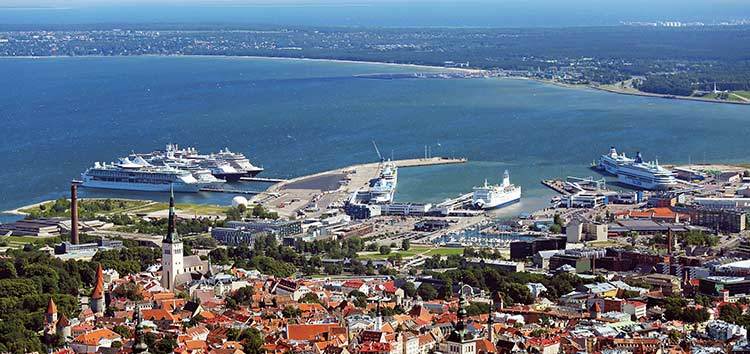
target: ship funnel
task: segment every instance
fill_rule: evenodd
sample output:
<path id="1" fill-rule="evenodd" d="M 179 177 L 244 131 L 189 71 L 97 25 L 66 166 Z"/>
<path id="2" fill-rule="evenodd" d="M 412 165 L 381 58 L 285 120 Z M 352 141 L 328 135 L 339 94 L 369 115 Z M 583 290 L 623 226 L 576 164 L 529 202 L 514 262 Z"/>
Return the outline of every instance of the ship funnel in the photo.
<path id="1" fill-rule="evenodd" d="M 510 185 L 510 181 L 509 174 L 508 170 L 505 170 L 503 175 L 503 179 L 502 183 L 504 187 L 506 187 Z"/>
<path id="2" fill-rule="evenodd" d="M 642 156 L 640 152 L 637 152 L 635 160 L 636 163 L 642 163 L 643 161 Z"/>

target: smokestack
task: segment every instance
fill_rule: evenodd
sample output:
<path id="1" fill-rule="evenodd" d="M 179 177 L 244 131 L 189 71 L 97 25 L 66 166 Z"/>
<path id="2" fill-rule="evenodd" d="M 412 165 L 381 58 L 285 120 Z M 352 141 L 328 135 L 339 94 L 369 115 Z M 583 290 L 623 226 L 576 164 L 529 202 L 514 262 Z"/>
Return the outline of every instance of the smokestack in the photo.
<path id="1" fill-rule="evenodd" d="M 78 223 L 78 216 L 77 193 L 77 184 L 72 182 L 71 187 L 71 205 L 70 209 L 71 213 L 71 244 L 79 244 Z"/>

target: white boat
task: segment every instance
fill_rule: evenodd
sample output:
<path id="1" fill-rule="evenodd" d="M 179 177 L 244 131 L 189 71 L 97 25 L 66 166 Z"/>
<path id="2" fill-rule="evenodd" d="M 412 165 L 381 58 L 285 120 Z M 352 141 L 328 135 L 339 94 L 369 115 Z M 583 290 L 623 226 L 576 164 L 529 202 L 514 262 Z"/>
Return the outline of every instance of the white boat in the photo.
<path id="1" fill-rule="evenodd" d="M 643 161 L 641 154 L 638 153 L 633 163 L 624 165 L 619 168 L 617 172 L 618 181 L 624 184 L 642 189 L 653 190 L 667 190 L 677 186 L 677 181 L 672 172 L 659 165 L 658 160 L 647 162 Z"/>
<path id="2" fill-rule="evenodd" d="M 172 187 L 175 192 L 197 192 L 202 188 L 209 185 L 196 179 L 191 172 L 166 166 L 156 166 L 142 163 L 145 161 L 132 161 L 127 158 L 122 158 L 116 163 L 96 163 L 82 174 L 82 186 L 90 188 L 141 191 L 160 192 L 168 192 Z"/>
<path id="3" fill-rule="evenodd" d="M 376 203 L 380 204 L 392 202 L 395 195 L 397 185 L 398 173 L 398 168 L 390 160 L 381 165 L 378 177 L 370 187 L 370 203 Z"/>
<path id="4" fill-rule="evenodd" d="M 598 162 L 597 167 L 601 170 L 613 175 L 616 175 L 620 167 L 634 163 L 635 159 L 626 157 L 625 153 L 618 154 L 618 153 L 614 146 L 612 146 L 608 154 L 601 155 Z"/>
<path id="5" fill-rule="evenodd" d="M 508 171 L 506 170 L 503 176 L 502 184 L 498 185 L 490 185 L 486 179 L 483 186 L 473 187 L 472 204 L 474 208 L 485 210 L 499 208 L 510 204 L 519 201 L 521 197 L 521 187 L 511 184 Z"/>

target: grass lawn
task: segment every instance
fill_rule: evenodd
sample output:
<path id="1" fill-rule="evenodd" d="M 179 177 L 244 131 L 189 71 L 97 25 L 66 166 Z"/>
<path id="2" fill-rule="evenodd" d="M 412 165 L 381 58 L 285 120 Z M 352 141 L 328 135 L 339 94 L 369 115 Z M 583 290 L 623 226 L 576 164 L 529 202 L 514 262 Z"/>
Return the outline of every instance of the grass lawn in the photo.
<path id="1" fill-rule="evenodd" d="M 391 253 L 386 255 L 382 255 L 378 252 L 361 252 L 358 254 L 358 258 L 364 260 L 379 260 L 386 259 L 393 255 L 399 254 L 404 259 L 413 257 L 420 254 L 428 257 L 434 255 L 446 256 L 453 255 L 463 255 L 463 248 L 437 248 L 422 246 L 416 246 L 410 248 L 408 251 L 394 250 Z"/>
<path id="2" fill-rule="evenodd" d="M 24 236 L 8 236 L 6 237 L 0 237 L 0 240 L 7 242 L 9 247 L 16 248 L 21 248 L 27 244 L 43 244 L 47 240 L 51 239 L 55 239 L 59 242 L 60 241 L 59 237 L 46 237 Z"/>
<path id="3" fill-rule="evenodd" d="M 107 199 L 83 199 L 79 200 L 79 213 L 83 213 L 90 209 L 96 210 L 96 214 L 104 214 L 102 215 L 124 212 L 146 206 L 153 203 L 149 201 L 121 199 L 112 198 L 111 200 L 114 205 L 114 208 L 110 210 L 104 210 L 99 206 Z M 65 210 L 57 211 L 51 210 L 57 201 L 49 201 L 38 205 L 21 209 L 18 211 L 27 214 L 37 213 L 41 216 L 50 217 L 68 217 L 70 212 L 69 208 L 65 208 Z"/>
<path id="4" fill-rule="evenodd" d="M 192 213 L 200 215 L 223 215 L 228 208 L 223 206 L 213 205 L 189 204 L 177 203 L 175 206 L 178 211 L 185 213 Z M 129 210 L 129 212 L 139 214 L 145 214 L 168 209 L 168 203 L 152 203 L 142 207 Z"/>
<path id="5" fill-rule="evenodd" d="M 709 93 L 703 96 L 698 96 L 703 98 L 712 99 L 723 101 L 730 101 L 745 102 L 740 98 L 736 96 L 739 96 L 745 98 L 750 99 L 750 92 L 746 91 L 733 91 L 727 94 L 719 93 Z"/>
<path id="6" fill-rule="evenodd" d="M 750 100 L 750 91 L 733 91 L 734 94 L 740 96 L 749 100 Z"/>

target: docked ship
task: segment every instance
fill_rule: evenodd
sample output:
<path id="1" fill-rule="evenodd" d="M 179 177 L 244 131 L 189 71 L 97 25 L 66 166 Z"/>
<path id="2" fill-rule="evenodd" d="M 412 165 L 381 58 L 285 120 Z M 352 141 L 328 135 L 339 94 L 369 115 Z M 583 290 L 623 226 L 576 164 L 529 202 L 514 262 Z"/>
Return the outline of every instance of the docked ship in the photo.
<path id="1" fill-rule="evenodd" d="M 636 159 L 625 157 L 627 156 L 623 153 L 618 154 L 618 152 L 613 145 L 610 149 L 608 154 L 601 155 L 601 156 L 595 166 L 597 168 L 602 171 L 606 172 L 613 175 L 617 175 L 617 173 L 622 166 L 628 165 L 634 163 Z"/>
<path id="2" fill-rule="evenodd" d="M 472 205 L 474 208 L 486 210 L 498 208 L 502 207 L 520 200 L 521 196 L 521 187 L 511 184 L 508 171 L 506 170 L 503 175 L 502 185 L 490 185 L 486 179 L 483 186 L 474 187 L 472 197 Z"/>
<path id="3" fill-rule="evenodd" d="M 199 181 L 191 172 L 167 166 L 157 166 L 146 163 L 142 160 L 131 161 L 128 157 L 119 159 L 117 163 L 102 163 L 96 162 L 93 167 L 88 168 L 82 175 L 81 186 L 89 188 L 159 192 L 166 192 L 172 189 L 176 192 L 196 192 L 210 184 Z"/>
<path id="4" fill-rule="evenodd" d="M 647 162 L 643 161 L 641 154 L 639 152 L 633 162 L 619 167 L 616 174 L 619 182 L 627 185 L 649 190 L 667 190 L 677 186 L 677 181 L 672 172 L 665 168 L 659 165 L 658 160 Z"/>
<path id="5" fill-rule="evenodd" d="M 393 162 L 388 161 L 381 164 L 379 175 L 370 188 L 370 202 L 380 204 L 392 202 L 396 192 L 398 173 L 398 169 Z"/>
<path id="6" fill-rule="evenodd" d="M 171 166 L 176 168 L 187 169 L 199 168 L 209 170 L 216 178 L 228 181 L 237 181 L 244 177 L 253 177 L 265 170 L 261 167 L 255 166 L 246 158 L 244 154 L 231 151 L 227 148 L 221 150 L 217 153 L 207 154 L 200 154 L 196 148 L 192 147 L 181 148 L 176 144 L 167 144 L 165 150 L 159 150 L 144 154 L 134 154 L 130 156 L 138 156 L 145 159 L 150 163 L 160 165 Z"/>

